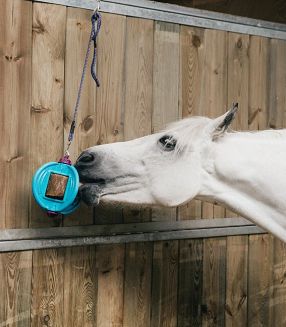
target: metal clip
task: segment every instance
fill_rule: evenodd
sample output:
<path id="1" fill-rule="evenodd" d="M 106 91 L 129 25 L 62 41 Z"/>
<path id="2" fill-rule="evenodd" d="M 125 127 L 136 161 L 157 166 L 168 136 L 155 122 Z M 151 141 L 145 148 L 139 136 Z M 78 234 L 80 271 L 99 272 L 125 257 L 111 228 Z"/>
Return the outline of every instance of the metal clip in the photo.
<path id="1" fill-rule="evenodd" d="M 100 4 L 101 0 L 98 0 L 96 1 L 97 5 L 95 9 L 94 8 L 94 13 L 96 13 L 100 11 Z"/>

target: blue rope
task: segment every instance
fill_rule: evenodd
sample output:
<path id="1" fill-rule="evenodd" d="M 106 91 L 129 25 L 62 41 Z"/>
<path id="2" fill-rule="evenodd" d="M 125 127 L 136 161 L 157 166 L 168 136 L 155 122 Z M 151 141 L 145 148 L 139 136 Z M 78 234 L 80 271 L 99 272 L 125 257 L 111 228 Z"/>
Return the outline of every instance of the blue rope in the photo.
<path id="1" fill-rule="evenodd" d="M 91 67 L 91 74 L 98 88 L 100 85 L 99 81 L 96 75 L 96 71 L 97 49 L 97 37 L 101 27 L 101 14 L 97 11 L 95 11 L 91 18 L 92 25 L 91 32 L 87 49 L 86 53 L 83 67 L 82 74 L 79 86 L 77 98 L 75 106 L 73 115 L 73 119 L 71 125 L 68 138 L 68 144 L 65 152 L 66 154 L 74 137 L 77 116 L 78 114 L 80 99 L 82 91 L 85 76 L 89 57 L 92 43 L 94 44 L 93 57 Z"/>

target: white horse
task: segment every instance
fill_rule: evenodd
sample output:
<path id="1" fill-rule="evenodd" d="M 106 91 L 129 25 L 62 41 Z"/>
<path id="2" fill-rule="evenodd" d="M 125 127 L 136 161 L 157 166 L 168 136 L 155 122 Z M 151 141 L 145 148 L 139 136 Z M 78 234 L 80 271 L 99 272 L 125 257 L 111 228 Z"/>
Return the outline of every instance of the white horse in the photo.
<path id="1" fill-rule="evenodd" d="M 88 149 L 79 156 L 76 166 L 83 184 L 80 189 L 83 200 L 90 205 L 95 205 L 100 201 L 151 205 L 176 206 L 186 203 L 194 198 L 210 202 L 217 202 L 258 224 L 285 242 L 286 236 L 286 130 L 270 130 L 255 132 L 227 132 L 228 127 L 236 112 L 236 105 L 224 115 L 215 119 L 200 117 L 188 118 L 173 124 L 165 131 L 130 141 L 96 146 Z"/>

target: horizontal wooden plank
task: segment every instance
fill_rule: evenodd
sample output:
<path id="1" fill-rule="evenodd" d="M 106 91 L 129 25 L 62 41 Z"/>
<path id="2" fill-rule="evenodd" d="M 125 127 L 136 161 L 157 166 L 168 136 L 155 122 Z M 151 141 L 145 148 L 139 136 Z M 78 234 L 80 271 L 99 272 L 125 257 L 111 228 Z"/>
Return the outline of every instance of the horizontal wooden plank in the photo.
<path id="1" fill-rule="evenodd" d="M 265 233 L 264 230 L 241 218 L 233 219 L 227 218 L 225 219 L 217 219 L 190 221 L 184 221 L 157 223 L 152 222 L 148 223 L 105 225 L 82 226 L 74 227 L 46 228 L 14 230 L 4 230 L 0 232 L 0 252 L 19 251 L 37 249 L 42 249 L 68 247 L 86 245 L 105 244 L 122 243 L 173 240 L 190 239 L 216 237 L 234 235 L 257 234 Z"/>

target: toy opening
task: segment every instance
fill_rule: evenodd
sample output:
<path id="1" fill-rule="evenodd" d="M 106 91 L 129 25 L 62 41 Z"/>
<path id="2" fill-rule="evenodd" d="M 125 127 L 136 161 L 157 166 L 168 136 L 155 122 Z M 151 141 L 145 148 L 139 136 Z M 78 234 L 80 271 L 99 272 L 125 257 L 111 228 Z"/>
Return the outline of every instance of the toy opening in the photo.
<path id="1" fill-rule="evenodd" d="M 54 173 L 51 173 L 49 179 L 48 184 L 45 195 L 46 197 L 54 199 L 63 200 L 66 189 L 67 183 L 69 178 L 68 176 Z"/>

